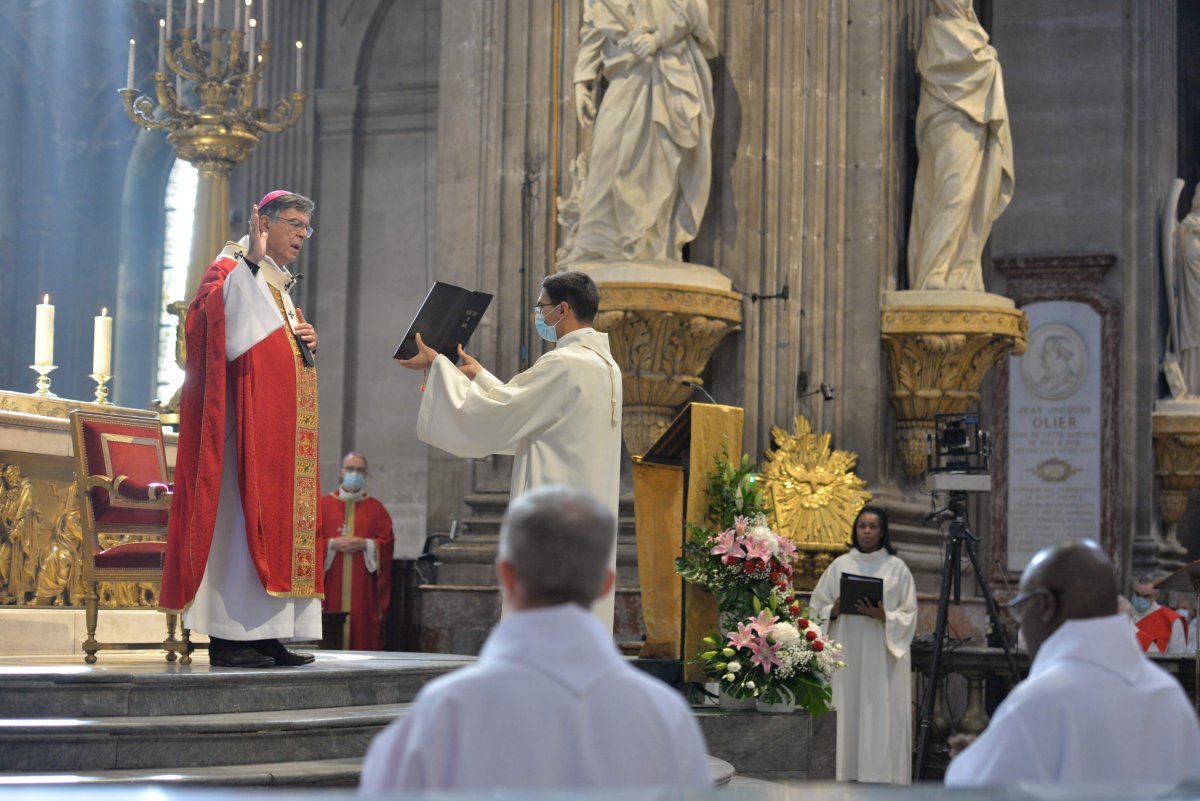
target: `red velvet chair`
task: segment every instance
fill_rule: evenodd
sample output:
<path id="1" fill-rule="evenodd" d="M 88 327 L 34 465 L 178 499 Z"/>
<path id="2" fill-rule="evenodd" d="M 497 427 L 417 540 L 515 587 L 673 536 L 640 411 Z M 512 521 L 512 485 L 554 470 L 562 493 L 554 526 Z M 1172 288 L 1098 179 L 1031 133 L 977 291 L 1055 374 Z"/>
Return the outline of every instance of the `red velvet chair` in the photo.
<path id="1" fill-rule="evenodd" d="M 156 418 L 75 410 L 70 415 L 76 461 L 76 483 L 81 504 L 82 547 L 81 551 L 85 596 L 87 636 L 83 644 L 87 664 L 95 664 L 97 650 L 163 647 L 169 662 L 191 663 L 188 630 L 183 630 L 183 640 L 175 638 L 178 614 L 166 614 L 167 639 L 160 643 L 100 643 L 95 638 L 99 605 L 98 582 L 161 583 L 172 491 L 168 478 L 161 422 Z M 118 543 L 108 536 L 108 547 L 101 543 L 101 535 L 120 535 Z"/>

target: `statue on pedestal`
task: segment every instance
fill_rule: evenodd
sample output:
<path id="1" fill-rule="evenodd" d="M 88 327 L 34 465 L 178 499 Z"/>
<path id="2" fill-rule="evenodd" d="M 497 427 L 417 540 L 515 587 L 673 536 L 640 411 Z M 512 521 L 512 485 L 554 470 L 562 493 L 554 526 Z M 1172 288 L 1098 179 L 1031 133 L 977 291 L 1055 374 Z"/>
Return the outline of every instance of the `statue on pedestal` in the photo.
<path id="1" fill-rule="evenodd" d="M 919 158 L 908 247 L 909 289 L 984 291 L 981 257 L 993 224 L 1011 201 L 1014 184 L 1012 144 L 1000 65 L 995 50 L 973 11 L 971 0 L 932 0 L 935 11 L 925 22 L 917 61 L 922 87 L 916 122 L 916 139 Z"/>
<path id="2" fill-rule="evenodd" d="M 1163 217 L 1161 245 L 1164 269 L 1164 281 L 1168 295 L 1169 324 L 1167 345 L 1163 360 L 1163 367 L 1172 397 L 1178 399 L 1200 399 L 1200 185 L 1196 189 L 1190 210 L 1182 221 L 1176 222 L 1175 213 L 1184 185 L 1182 180 L 1176 179 L 1169 194 Z"/>
<path id="3" fill-rule="evenodd" d="M 716 45 L 707 23 L 707 6 L 704 0 L 585 0 L 574 79 L 577 116 L 582 127 L 595 126 L 577 226 L 570 235 L 574 244 L 559 264 L 592 261 L 681 261 L 682 246 L 696 237 L 709 195 L 711 179 L 711 138 L 714 116 L 712 77 L 706 59 L 716 55 Z M 597 112 L 596 95 L 601 75 L 608 83 Z"/>

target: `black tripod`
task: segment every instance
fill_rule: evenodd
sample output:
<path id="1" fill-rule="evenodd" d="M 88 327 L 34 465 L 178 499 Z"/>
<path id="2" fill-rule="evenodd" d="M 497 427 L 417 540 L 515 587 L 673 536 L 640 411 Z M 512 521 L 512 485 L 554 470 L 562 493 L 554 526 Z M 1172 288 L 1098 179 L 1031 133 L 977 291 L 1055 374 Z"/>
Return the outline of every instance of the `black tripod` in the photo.
<path id="1" fill-rule="evenodd" d="M 919 744 L 914 779 L 923 779 L 929 751 L 929 735 L 947 635 L 948 609 L 952 590 L 955 604 L 961 603 L 961 559 L 964 545 L 993 625 L 999 628 L 1000 639 L 1015 682 L 1020 680 L 1018 669 L 995 602 L 981 570 L 976 551 L 978 538 L 968 527 L 966 509 L 967 491 L 951 490 L 946 509 L 931 514 L 932 519 L 949 514 L 950 530 L 945 551 L 936 622 L 933 638 L 933 651 L 923 699 L 919 730 Z"/>

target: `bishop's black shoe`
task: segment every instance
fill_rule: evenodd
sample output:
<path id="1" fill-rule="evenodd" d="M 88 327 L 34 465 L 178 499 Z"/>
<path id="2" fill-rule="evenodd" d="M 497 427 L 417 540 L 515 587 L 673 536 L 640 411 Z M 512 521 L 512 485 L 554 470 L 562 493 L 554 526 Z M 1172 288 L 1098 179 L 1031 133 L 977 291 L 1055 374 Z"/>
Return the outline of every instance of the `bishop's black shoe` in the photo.
<path id="1" fill-rule="evenodd" d="M 212 667 L 253 668 L 267 668 L 276 666 L 275 660 L 256 649 L 253 642 L 229 640 L 210 636 L 209 653 L 209 662 Z"/>
<path id="2" fill-rule="evenodd" d="M 315 656 L 311 654 L 292 651 L 288 649 L 277 639 L 254 640 L 250 645 L 261 655 L 271 659 L 276 666 L 301 666 L 315 661 Z"/>

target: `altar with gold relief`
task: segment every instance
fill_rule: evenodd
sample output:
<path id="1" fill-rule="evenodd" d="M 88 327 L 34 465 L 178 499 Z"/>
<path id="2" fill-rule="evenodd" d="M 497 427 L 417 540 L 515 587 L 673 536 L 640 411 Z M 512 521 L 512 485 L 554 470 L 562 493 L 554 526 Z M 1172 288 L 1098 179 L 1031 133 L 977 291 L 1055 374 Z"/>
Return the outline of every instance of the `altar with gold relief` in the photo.
<path id="1" fill-rule="evenodd" d="M 68 416 L 75 409 L 156 418 L 154 412 L 13 392 L 0 392 L 0 616 L 6 635 L 0 642 L 0 654 L 31 653 L 56 654 L 77 653 L 84 638 L 83 585 L 80 556 L 82 533 L 74 473 L 75 465 Z M 157 600 L 153 584 L 115 583 L 100 584 L 100 603 L 107 611 L 99 617 L 103 637 L 127 641 L 151 641 L 162 636 L 163 617 L 156 609 Z M 178 437 L 170 433 L 165 435 L 167 466 L 173 468 Z"/>

